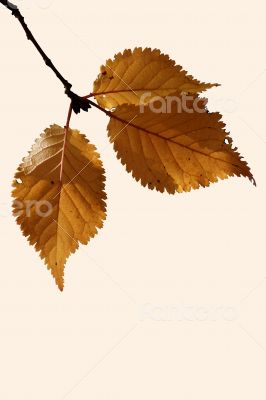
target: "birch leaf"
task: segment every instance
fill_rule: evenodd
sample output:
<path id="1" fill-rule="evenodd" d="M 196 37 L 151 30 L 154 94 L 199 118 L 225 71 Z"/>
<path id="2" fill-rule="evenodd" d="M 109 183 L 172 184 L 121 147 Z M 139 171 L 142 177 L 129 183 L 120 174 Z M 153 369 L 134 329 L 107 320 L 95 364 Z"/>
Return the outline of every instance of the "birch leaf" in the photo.
<path id="1" fill-rule="evenodd" d="M 184 70 L 166 55 L 162 54 L 160 50 L 147 48 L 136 48 L 133 50 L 126 50 L 122 53 L 115 54 L 114 60 L 109 59 L 101 69 L 100 73 L 94 83 L 93 94 L 99 105 L 105 108 L 110 109 L 123 104 L 135 104 L 133 105 L 147 104 L 159 96 L 164 97 L 176 93 L 199 93 L 218 84 L 202 83 L 192 77 Z"/>
<path id="2" fill-rule="evenodd" d="M 188 191 L 192 189 L 197 189 L 201 186 L 205 187 L 219 179 L 224 179 L 234 175 L 247 177 L 255 184 L 253 177 L 247 164 L 232 145 L 232 141 L 226 132 L 219 113 L 209 113 L 205 110 L 195 113 L 180 112 L 156 113 L 147 106 L 143 107 L 143 112 L 139 112 L 141 108 L 133 105 L 121 105 L 112 113 L 108 128 L 109 139 L 114 145 L 117 156 L 126 167 L 127 171 L 132 173 L 133 177 L 143 185 L 161 192 L 166 190 L 170 193 Z"/>
<path id="3" fill-rule="evenodd" d="M 79 243 L 86 244 L 97 232 L 97 228 L 102 228 L 105 217 L 104 169 L 94 146 L 87 141 L 79 131 L 69 129 L 67 136 L 64 129 L 57 125 L 52 125 L 36 141 L 28 155 L 19 167 L 13 183 L 14 213 L 23 233 L 40 254 L 48 268 L 51 272 L 60 290 L 64 288 L 64 269 L 67 258 L 79 248 Z"/>

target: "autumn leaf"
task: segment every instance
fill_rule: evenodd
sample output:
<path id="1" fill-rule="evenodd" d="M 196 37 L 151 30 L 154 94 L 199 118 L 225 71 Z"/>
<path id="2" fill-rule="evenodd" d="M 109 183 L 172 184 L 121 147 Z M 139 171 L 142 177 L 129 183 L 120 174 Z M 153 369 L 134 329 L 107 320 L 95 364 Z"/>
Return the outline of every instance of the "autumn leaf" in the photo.
<path id="1" fill-rule="evenodd" d="M 159 113 L 154 112 L 149 105 L 144 107 L 141 113 L 139 107 L 132 105 L 121 105 L 112 113 L 108 128 L 108 133 L 110 140 L 114 145 L 117 156 L 126 167 L 127 171 L 132 173 L 133 177 L 143 185 L 161 192 L 165 190 L 170 193 L 188 191 L 199 188 L 200 186 L 207 187 L 211 182 L 215 182 L 219 179 L 224 179 L 234 175 L 247 177 L 255 183 L 249 168 L 247 164 L 232 145 L 232 141 L 226 132 L 219 113 L 209 113 L 204 109 L 200 112 L 187 113 L 183 111 L 179 112 Z"/>
<path id="2" fill-rule="evenodd" d="M 13 211 L 21 228 L 23 233 L 44 259 L 60 290 L 64 288 L 64 269 L 65 263 L 70 254 L 75 252 L 80 243 L 85 244 L 97 233 L 97 228 L 102 228 L 105 217 L 104 169 L 94 146 L 87 141 L 85 137 L 76 130 L 69 130 L 66 136 L 64 129 L 57 125 L 52 125 L 37 139 L 30 152 L 19 167 L 13 183 L 14 190 L 12 194 L 14 198 Z"/>
<path id="3" fill-rule="evenodd" d="M 94 83 L 93 93 L 99 105 L 108 109 L 124 104 L 132 104 L 136 105 L 145 104 L 152 101 L 157 96 L 165 97 L 175 93 L 199 93 L 207 89 L 217 85 L 218 84 L 202 83 L 192 77 L 184 70 L 166 55 L 162 54 L 160 50 L 147 48 L 143 50 L 142 48 L 136 48 L 133 50 L 126 50 L 122 53 L 115 54 L 114 60 L 107 60 L 106 65 L 102 66 L 100 74 Z"/>

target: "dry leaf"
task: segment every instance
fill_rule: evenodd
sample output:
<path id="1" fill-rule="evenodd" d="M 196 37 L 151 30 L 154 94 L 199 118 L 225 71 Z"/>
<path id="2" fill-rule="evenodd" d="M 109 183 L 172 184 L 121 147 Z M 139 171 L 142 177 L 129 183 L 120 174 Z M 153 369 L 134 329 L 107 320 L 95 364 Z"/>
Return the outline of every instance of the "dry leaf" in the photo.
<path id="1" fill-rule="evenodd" d="M 108 109 L 124 104 L 133 104 L 135 105 L 146 104 L 158 96 L 164 97 L 176 93 L 199 93 L 207 89 L 218 85 L 216 84 L 202 83 L 192 77 L 184 70 L 166 55 L 161 54 L 160 50 L 147 48 L 143 50 L 140 47 L 133 50 L 126 50 L 122 53 L 115 54 L 114 60 L 107 60 L 106 65 L 101 67 L 101 72 L 94 83 L 93 93 L 99 105 Z"/>
<path id="2" fill-rule="evenodd" d="M 86 244 L 97 232 L 97 228 L 102 228 L 105 217 L 104 169 L 94 146 L 87 141 L 79 131 L 70 129 L 64 142 L 64 129 L 57 125 L 53 125 L 37 139 L 28 156 L 24 159 L 15 176 L 13 195 L 15 200 L 13 204 L 14 213 L 17 217 L 17 221 L 31 245 L 35 245 L 36 250 L 40 251 L 40 255 L 44 260 L 53 275 L 60 290 L 63 290 L 64 282 L 64 268 L 66 260 L 78 247 L 79 243 Z"/>
<path id="3" fill-rule="evenodd" d="M 150 105 L 144 107 L 144 112 L 140 114 L 140 108 L 133 105 L 123 105 L 117 107 L 113 113 L 108 126 L 108 133 L 118 157 L 126 168 L 128 172 L 132 172 L 133 177 L 144 186 L 148 185 L 151 189 L 155 188 L 162 193 L 165 189 L 170 193 L 188 191 L 209 185 L 212 182 L 235 175 L 248 177 L 255 184 L 253 177 L 247 164 L 232 145 L 232 141 L 224 129 L 224 124 L 219 113 L 209 113 L 204 109 L 202 113 L 196 112 L 190 113 L 184 112 L 156 113 L 150 110 Z"/>

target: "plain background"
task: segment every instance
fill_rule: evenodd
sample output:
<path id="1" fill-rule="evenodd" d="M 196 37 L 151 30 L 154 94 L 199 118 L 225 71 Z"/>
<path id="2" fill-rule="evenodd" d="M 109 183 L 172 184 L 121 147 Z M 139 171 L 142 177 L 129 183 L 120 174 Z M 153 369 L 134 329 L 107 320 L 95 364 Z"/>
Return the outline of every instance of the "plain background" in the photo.
<path id="1" fill-rule="evenodd" d="M 18 0 L 18 4 L 33 32 L 59 69 L 73 84 L 74 90 L 84 96 L 89 93 L 102 63 L 117 52 L 137 46 L 160 48 L 201 81 L 218 82 L 223 86 L 208 91 L 210 110 L 221 111 L 236 146 L 249 163 L 257 182 L 257 189 L 245 178 L 233 178 L 190 193 L 171 196 L 150 191 L 134 181 L 117 160 L 106 134 L 107 118 L 96 109 L 72 118 L 72 127 L 80 130 L 98 147 L 107 172 L 108 219 L 96 238 L 70 258 L 66 268 L 66 286 L 61 294 L 34 249 L 28 245 L 11 215 L 11 182 L 16 168 L 38 135 L 53 122 L 64 126 L 68 105 L 61 84 L 46 67 L 16 21 L 4 7 L 0 6 L 0 23 L 1 75 L 0 82 L 1 144 L 0 159 L 1 205 L 0 354 L 1 374 L 0 397 L 6 400 L 65 400 L 106 399 L 231 400 L 265 400 L 266 334 L 265 314 L 266 302 L 265 258 L 266 222 L 265 204 L 266 180 L 265 85 L 266 81 L 265 28 L 266 1 L 213 1 L 108 1 Z"/>

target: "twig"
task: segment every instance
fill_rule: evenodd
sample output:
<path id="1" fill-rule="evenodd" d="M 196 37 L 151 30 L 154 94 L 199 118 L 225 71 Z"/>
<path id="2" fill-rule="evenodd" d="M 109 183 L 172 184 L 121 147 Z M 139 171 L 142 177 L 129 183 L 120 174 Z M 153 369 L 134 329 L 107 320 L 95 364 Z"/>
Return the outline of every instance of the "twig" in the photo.
<path id="1" fill-rule="evenodd" d="M 0 3 L 4 5 L 20 23 L 27 37 L 27 39 L 31 41 L 39 53 L 42 57 L 46 65 L 53 71 L 56 76 L 64 86 L 66 95 L 72 100 L 72 105 L 74 113 L 79 113 L 81 109 L 87 112 L 91 106 L 90 102 L 86 99 L 79 96 L 71 91 L 72 84 L 67 81 L 58 70 L 39 44 L 28 27 L 23 16 L 20 11 L 18 7 L 7 0 L 0 0 Z"/>
<path id="2" fill-rule="evenodd" d="M 70 120 L 70 117 L 73 110 L 76 114 L 80 112 L 80 110 L 86 111 L 93 106 L 103 112 L 111 118 L 113 118 L 125 123 L 128 122 L 118 117 L 113 113 L 104 109 L 96 103 L 89 99 L 95 95 L 92 92 L 90 95 L 82 97 L 76 94 L 71 90 L 72 84 L 67 81 L 58 70 L 55 66 L 51 60 L 46 54 L 37 41 L 28 27 L 25 21 L 23 16 L 16 5 L 13 4 L 7 0 L 0 0 L 0 3 L 4 5 L 7 9 L 11 11 L 15 18 L 17 18 L 22 27 L 25 32 L 27 37 L 33 44 L 39 53 L 42 57 L 46 65 L 54 72 L 56 76 L 64 86 L 66 95 L 71 99 L 71 104 L 68 116 Z M 69 128 L 66 124 L 66 135 Z M 69 126 L 69 119 L 68 123 Z"/>

